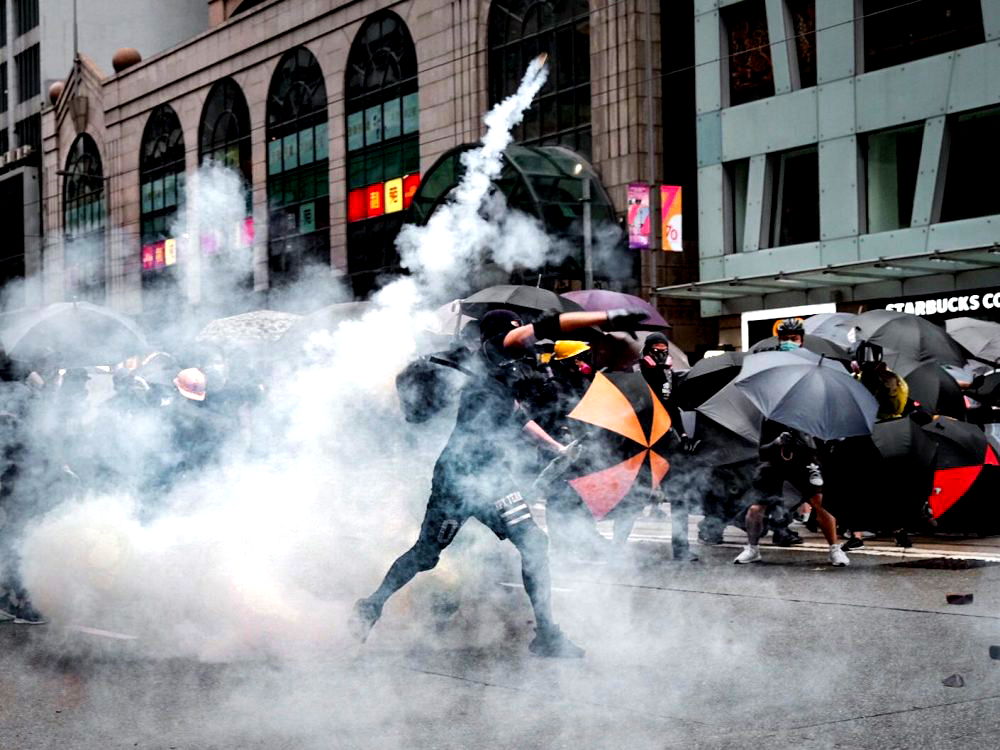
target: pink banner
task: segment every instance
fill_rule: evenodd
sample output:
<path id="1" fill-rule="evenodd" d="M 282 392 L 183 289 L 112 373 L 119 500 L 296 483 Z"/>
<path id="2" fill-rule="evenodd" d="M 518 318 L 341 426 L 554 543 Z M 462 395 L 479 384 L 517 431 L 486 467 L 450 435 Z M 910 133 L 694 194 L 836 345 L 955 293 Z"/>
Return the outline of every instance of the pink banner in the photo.
<path id="1" fill-rule="evenodd" d="M 649 249 L 652 244 L 651 231 L 652 227 L 650 205 L 650 187 L 643 183 L 629 183 L 628 188 L 628 211 L 627 216 L 629 245 L 630 249 Z"/>

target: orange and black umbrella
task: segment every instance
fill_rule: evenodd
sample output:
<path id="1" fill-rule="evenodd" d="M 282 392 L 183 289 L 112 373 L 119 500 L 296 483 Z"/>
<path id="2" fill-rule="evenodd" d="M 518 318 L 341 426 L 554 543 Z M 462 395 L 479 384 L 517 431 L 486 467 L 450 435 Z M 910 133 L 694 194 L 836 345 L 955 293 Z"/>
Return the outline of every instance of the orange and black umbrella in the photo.
<path id="1" fill-rule="evenodd" d="M 983 530 L 994 528 L 1000 518 L 1000 463 L 994 450 L 989 444 L 983 431 L 975 425 L 946 417 L 940 417 L 922 428 L 938 446 L 932 491 L 929 500 L 931 515 L 938 520 L 939 527 L 954 530 Z"/>
<path id="2" fill-rule="evenodd" d="M 669 463 L 663 455 L 664 444 L 671 425 L 670 416 L 640 373 L 598 373 L 580 401 L 570 413 L 568 417 L 599 428 L 590 443 L 589 460 L 576 476 L 570 476 L 567 480 L 596 518 L 602 518 L 617 506 L 640 479 L 653 488 L 657 488 L 669 470 Z"/>

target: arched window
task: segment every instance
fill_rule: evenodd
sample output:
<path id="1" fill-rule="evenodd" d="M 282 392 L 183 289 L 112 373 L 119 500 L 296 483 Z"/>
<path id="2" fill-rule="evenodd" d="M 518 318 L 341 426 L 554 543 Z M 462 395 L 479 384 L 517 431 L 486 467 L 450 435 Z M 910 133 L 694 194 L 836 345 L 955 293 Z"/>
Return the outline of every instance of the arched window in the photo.
<path id="1" fill-rule="evenodd" d="M 524 145 L 563 145 L 589 157 L 591 152 L 590 37 L 589 0 L 493 0 L 488 21 L 489 85 L 491 105 L 515 92 L 530 60 L 543 52 L 548 53 L 549 78 L 514 134 L 515 139 Z"/>
<path id="2" fill-rule="evenodd" d="M 269 264 L 272 288 L 293 281 L 308 263 L 330 264 L 329 227 L 328 142 L 326 89 L 322 72 L 315 58 L 307 49 L 300 47 L 287 53 L 280 62 L 270 85 L 267 107 L 267 152 L 269 223 Z"/>
<path id="3" fill-rule="evenodd" d="M 172 226 L 179 207 L 183 200 L 185 181 L 185 150 L 180 121 L 170 105 L 162 105 L 152 112 L 144 130 L 140 149 L 141 232 L 142 254 L 141 263 L 144 288 L 177 281 L 176 266 L 178 261 L 177 240 L 172 234 Z"/>
<path id="4" fill-rule="evenodd" d="M 248 256 L 253 237 L 252 200 L 252 171 L 249 109 L 241 89 L 232 79 L 226 78 L 217 82 L 210 91 L 203 109 L 199 130 L 199 164 L 211 163 L 229 168 L 241 176 L 245 193 L 245 209 L 240 226 L 202 227 L 200 243 L 203 254 L 211 258 L 227 251 L 247 250 Z"/>
<path id="5" fill-rule="evenodd" d="M 71 147 L 66 164 L 63 193 L 65 286 L 68 297 L 103 303 L 105 295 L 105 217 L 106 209 L 102 163 L 96 143 L 90 135 L 83 133 L 76 138 Z"/>
<path id="6" fill-rule="evenodd" d="M 416 51 L 404 22 L 394 13 L 386 11 L 371 16 L 360 29 L 351 47 L 346 71 L 345 98 L 348 165 L 348 217 L 347 233 L 348 269 L 356 296 L 363 297 L 373 290 L 380 274 L 398 269 L 399 261 L 394 242 L 403 221 L 404 213 L 419 183 L 419 113 Z"/>

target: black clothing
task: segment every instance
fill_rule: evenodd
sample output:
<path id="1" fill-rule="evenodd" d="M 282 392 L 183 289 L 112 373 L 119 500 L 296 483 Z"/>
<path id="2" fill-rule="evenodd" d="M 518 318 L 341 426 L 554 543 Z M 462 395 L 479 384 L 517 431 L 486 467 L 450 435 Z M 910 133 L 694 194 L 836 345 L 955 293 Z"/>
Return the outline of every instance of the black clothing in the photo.
<path id="1" fill-rule="evenodd" d="M 515 487 L 508 465 L 512 449 L 521 438 L 521 429 L 531 419 L 517 404 L 517 394 L 534 386 L 534 360 L 523 356 L 523 352 L 503 348 L 504 331 L 484 343 L 480 354 L 467 364 L 473 375 L 461 393 L 455 427 L 434 468 L 431 493 L 419 535 L 413 546 L 393 563 L 378 589 L 364 601 L 379 614 L 386 600 L 418 573 L 435 567 L 442 550 L 448 546 L 468 517 L 475 517 L 490 528 L 500 539 L 510 539 L 521 555 L 523 581 L 534 610 L 537 627 L 552 628 L 546 534 L 535 524 L 528 507 Z"/>

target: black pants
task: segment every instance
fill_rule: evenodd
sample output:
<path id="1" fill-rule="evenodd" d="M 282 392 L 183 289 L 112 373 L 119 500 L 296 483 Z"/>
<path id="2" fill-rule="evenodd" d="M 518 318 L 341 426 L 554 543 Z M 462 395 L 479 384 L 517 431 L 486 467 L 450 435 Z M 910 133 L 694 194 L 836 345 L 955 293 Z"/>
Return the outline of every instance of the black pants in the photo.
<path id="1" fill-rule="evenodd" d="M 520 552 L 523 584 L 533 607 L 537 628 L 544 629 L 552 626 L 551 603 L 551 586 L 547 552 L 548 538 L 531 516 L 530 510 L 519 492 L 511 488 L 512 481 L 500 470 L 474 476 L 457 474 L 438 466 L 435 470 L 431 493 L 418 538 L 414 545 L 393 563 L 379 587 L 367 600 L 380 611 L 387 599 L 407 583 L 419 572 L 432 569 L 437 565 L 442 551 L 451 543 L 466 520 L 472 516 L 488 527 L 501 539 L 509 539 Z M 509 488 L 507 493 L 491 499 L 482 497 L 482 489 L 487 483 L 498 488 Z M 495 478 L 496 482 L 489 482 L 485 477 Z"/>

